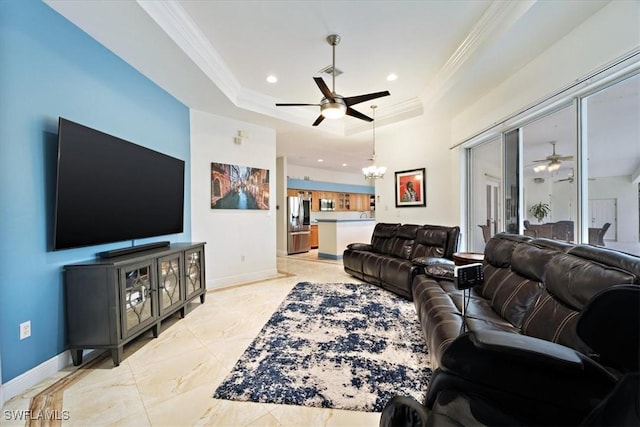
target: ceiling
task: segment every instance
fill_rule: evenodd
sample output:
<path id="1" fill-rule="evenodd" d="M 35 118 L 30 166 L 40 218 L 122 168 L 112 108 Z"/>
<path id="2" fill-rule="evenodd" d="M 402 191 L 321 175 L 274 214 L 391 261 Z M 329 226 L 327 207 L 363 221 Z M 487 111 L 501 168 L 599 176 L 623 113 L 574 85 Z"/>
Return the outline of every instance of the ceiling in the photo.
<path id="1" fill-rule="evenodd" d="M 392 95 L 354 106 L 359 111 L 370 116 L 370 105 L 376 103 L 376 126 L 380 127 L 418 116 L 430 109 L 455 112 L 514 73 L 605 5 L 608 1 L 490 1 L 486 0 L 428 1 L 118 1 L 44 0 L 53 8 L 190 108 L 275 128 L 277 133 L 277 156 L 286 156 L 291 164 L 355 173 L 368 164 L 372 146 L 372 124 L 350 117 L 337 120 L 326 120 L 317 127 L 310 126 L 319 114 L 319 107 L 274 107 L 276 102 L 318 103 L 322 96 L 311 77 L 322 76 L 331 88 L 331 77 L 318 72 L 332 63 L 332 50 L 325 38 L 330 34 L 339 34 L 342 40 L 336 48 L 336 67 L 344 73 L 336 78 L 336 92 L 346 97 L 389 89 Z M 267 75 L 275 75 L 279 81 L 273 84 L 266 82 Z M 385 80 L 391 72 L 399 77 L 394 81 Z"/>

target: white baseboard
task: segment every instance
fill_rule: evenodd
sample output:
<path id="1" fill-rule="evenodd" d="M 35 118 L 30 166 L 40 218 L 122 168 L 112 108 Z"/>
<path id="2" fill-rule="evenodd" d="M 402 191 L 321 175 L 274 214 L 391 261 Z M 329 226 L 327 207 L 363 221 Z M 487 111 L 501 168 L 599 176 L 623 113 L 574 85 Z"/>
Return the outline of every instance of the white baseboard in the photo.
<path id="1" fill-rule="evenodd" d="M 20 394 L 44 380 L 52 376 L 72 363 L 71 354 L 68 350 L 48 360 L 9 381 L 1 386 L 0 397 L 0 401 L 3 405 L 5 400 L 7 401 Z"/>
<path id="2" fill-rule="evenodd" d="M 3 384 L 0 384 L 0 408 L 7 401 L 55 374 L 72 363 L 71 354 L 69 350 L 57 355 L 13 379 Z M 217 289 L 245 283 L 273 278 L 278 276 L 277 268 L 254 272 L 211 280 L 207 280 L 206 286 L 207 290 Z M 86 358 L 86 352 L 83 358 Z"/>
<path id="3" fill-rule="evenodd" d="M 256 271 L 254 272 L 243 274 L 212 279 L 208 279 L 206 285 L 206 290 L 213 290 L 245 283 L 274 278 L 278 275 L 277 269 L 270 269 L 268 270 Z"/>

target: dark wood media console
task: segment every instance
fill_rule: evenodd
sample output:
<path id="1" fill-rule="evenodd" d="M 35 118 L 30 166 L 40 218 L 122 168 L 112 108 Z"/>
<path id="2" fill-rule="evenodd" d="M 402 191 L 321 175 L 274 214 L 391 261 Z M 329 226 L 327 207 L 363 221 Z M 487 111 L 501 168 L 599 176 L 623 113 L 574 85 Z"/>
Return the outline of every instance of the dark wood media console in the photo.
<path id="1" fill-rule="evenodd" d="M 74 365 L 81 365 L 83 349 L 105 349 L 110 350 L 114 365 L 118 366 L 122 359 L 124 344 L 151 329 L 155 338 L 160 333 L 161 321 L 177 312 L 184 318 L 189 303 L 198 296 L 204 304 L 206 291 L 204 243 L 175 243 L 168 246 L 106 258 L 101 258 L 65 266 L 64 273 L 69 346 Z"/>

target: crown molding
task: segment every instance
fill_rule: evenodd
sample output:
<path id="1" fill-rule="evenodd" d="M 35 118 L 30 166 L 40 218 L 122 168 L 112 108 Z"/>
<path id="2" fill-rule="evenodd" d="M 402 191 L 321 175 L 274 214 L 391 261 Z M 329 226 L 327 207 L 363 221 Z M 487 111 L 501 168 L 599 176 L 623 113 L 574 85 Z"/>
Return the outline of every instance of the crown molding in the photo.
<path id="1" fill-rule="evenodd" d="M 242 87 L 220 55 L 178 2 L 174 1 L 137 0 L 138 4 L 177 45 L 233 103 L 237 105 L 237 99 Z"/>
<path id="2" fill-rule="evenodd" d="M 403 102 L 388 106 L 383 107 L 379 107 L 376 113 L 376 126 L 381 126 L 409 119 L 415 117 L 423 115 L 424 111 L 424 106 L 422 101 L 418 98 L 413 98 Z M 349 126 L 345 126 L 344 135 L 349 136 L 362 132 L 371 130 L 372 126 L 369 122 L 362 122 Z"/>
<path id="3" fill-rule="evenodd" d="M 197 25 L 190 17 L 179 2 L 171 0 L 166 1 L 136 0 L 138 4 L 205 74 L 236 107 L 303 126 L 309 126 L 317 117 L 318 112 L 305 107 L 275 108 L 277 100 L 271 96 L 243 87 L 231 71 L 222 58 Z M 385 108 L 382 114 L 382 121 L 389 123 L 420 115 L 424 112 L 422 102 L 417 98 L 416 98 Z M 321 130 L 335 134 L 347 136 L 369 129 L 369 125 L 365 122 L 349 126 L 347 121 L 327 121 L 323 125 Z"/>
<path id="4" fill-rule="evenodd" d="M 453 85 L 457 77 L 464 71 L 464 67 L 477 53 L 481 51 L 497 37 L 511 27 L 535 4 L 537 0 L 527 0 L 506 2 L 499 0 L 491 3 L 466 37 L 422 92 L 420 98 L 424 100 L 426 104 L 432 105 L 440 99 Z"/>

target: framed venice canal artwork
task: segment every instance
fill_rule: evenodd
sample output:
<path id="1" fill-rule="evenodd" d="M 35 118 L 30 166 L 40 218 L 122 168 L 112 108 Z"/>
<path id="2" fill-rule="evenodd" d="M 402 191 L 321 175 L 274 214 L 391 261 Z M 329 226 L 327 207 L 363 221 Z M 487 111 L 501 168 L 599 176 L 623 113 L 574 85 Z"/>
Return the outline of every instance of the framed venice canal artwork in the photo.
<path id="1" fill-rule="evenodd" d="M 395 172 L 395 191 L 396 207 L 422 207 L 426 206 L 426 181 L 425 168 L 418 169 Z"/>
<path id="2" fill-rule="evenodd" d="M 268 210 L 270 201 L 269 186 L 269 170 L 265 169 L 222 163 L 211 163 L 211 209 Z"/>

